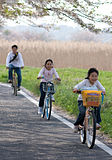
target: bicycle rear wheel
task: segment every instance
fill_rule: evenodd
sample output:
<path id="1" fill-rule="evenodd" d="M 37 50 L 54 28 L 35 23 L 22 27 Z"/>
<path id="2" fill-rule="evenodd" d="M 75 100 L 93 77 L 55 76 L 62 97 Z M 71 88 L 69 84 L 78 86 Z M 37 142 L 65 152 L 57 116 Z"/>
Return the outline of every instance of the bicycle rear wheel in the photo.
<path id="1" fill-rule="evenodd" d="M 51 116 L 52 104 L 51 96 L 50 94 L 48 98 L 46 98 L 46 109 L 45 107 L 46 116 L 47 120 L 50 120 Z"/>
<path id="2" fill-rule="evenodd" d="M 91 149 L 92 149 L 95 143 L 96 133 L 96 119 L 94 111 L 92 110 L 93 111 L 89 111 L 89 114 L 86 120 L 87 120 L 86 123 L 87 123 L 86 126 L 86 138 L 87 146 Z"/>

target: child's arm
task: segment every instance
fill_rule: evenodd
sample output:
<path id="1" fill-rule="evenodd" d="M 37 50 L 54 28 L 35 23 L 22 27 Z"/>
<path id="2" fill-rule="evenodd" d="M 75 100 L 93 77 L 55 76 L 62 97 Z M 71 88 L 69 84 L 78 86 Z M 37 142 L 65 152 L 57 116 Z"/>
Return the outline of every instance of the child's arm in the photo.
<path id="1" fill-rule="evenodd" d="M 43 74 L 44 74 L 44 68 L 42 68 L 39 73 L 37 79 L 41 79 Z"/>
<path id="2" fill-rule="evenodd" d="M 10 55 L 9 53 L 6 59 L 6 68 L 8 68 L 9 67 Z"/>
<path id="3" fill-rule="evenodd" d="M 101 83 L 97 80 L 97 88 L 103 92 L 105 95 L 105 89 Z"/>
<path id="4" fill-rule="evenodd" d="M 23 69 L 24 68 L 24 64 L 23 60 L 22 55 L 20 52 L 19 55 L 18 54 L 20 61 L 20 65 Z"/>
<path id="5" fill-rule="evenodd" d="M 55 78 L 60 81 L 61 81 L 61 79 L 55 69 L 53 67 Z"/>
<path id="6" fill-rule="evenodd" d="M 74 93 L 81 89 L 81 88 L 85 86 L 86 80 L 84 80 L 82 81 L 75 86 L 74 85 L 73 91 Z"/>

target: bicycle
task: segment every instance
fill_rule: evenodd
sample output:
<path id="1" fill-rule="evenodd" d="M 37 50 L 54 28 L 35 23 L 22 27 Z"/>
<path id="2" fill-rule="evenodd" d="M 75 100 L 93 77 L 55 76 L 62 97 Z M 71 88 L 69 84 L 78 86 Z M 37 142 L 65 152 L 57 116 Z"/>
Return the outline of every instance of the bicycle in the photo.
<path id="1" fill-rule="evenodd" d="M 44 103 L 43 110 L 43 114 L 41 116 L 43 119 L 46 115 L 47 120 L 50 120 L 51 116 L 52 106 L 52 99 L 53 93 L 54 95 L 56 91 L 55 91 L 54 87 L 54 83 L 50 81 L 56 80 L 58 79 L 53 79 L 48 81 L 43 77 L 41 78 L 44 79 L 47 81 L 45 84 L 43 84 L 43 91 L 46 93 Z"/>
<path id="2" fill-rule="evenodd" d="M 103 101 L 103 96 L 102 91 L 86 90 L 82 90 L 84 91 L 78 91 L 78 94 L 82 94 L 83 102 L 83 106 L 87 107 L 86 108 L 85 116 L 83 126 L 80 128 L 79 129 L 80 139 L 82 144 L 87 143 L 88 148 L 92 149 L 95 143 L 96 135 L 96 124 L 97 110 L 100 104 L 101 100 L 101 95 L 102 97 L 102 103 Z"/>

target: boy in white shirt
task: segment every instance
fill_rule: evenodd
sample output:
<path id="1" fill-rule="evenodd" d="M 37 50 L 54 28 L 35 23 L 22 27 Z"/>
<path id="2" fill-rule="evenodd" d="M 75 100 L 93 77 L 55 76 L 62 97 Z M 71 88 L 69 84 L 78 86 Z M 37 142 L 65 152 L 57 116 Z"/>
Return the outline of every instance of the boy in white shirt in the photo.
<path id="1" fill-rule="evenodd" d="M 13 80 L 12 73 L 12 72 L 14 68 L 18 76 L 18 92 L 20 89 L 22 79 L 21 72 L 21 68 L 24 68 L 24 64 L 22 56 L 20 52 L 17 52 L 18 46 L 16 45 L 14 45 L 12 46 L 12 50 L 9 54 L 8 52 L 8 55 L 6 59 L 6 68 L 9 69 L 8 76 L 8 82 L 11 83 L 12 83 L 12 78 Z"/>

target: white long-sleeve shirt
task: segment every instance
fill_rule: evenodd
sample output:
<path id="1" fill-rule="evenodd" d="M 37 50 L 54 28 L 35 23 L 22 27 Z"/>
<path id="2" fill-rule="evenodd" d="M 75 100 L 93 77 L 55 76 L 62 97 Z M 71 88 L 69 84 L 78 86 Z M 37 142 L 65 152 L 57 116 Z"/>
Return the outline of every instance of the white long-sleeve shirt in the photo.
<path id="1" fill-rule="evenodd" d="M 84 89 L 84 90 L 88 89 L 87 90 L 89 89 L 90 90 L 98 90 L 105 91 L 105 89 L 102 85 L 98 80 L 92 85 L 89 80 L 90 79 L 84 79 L 84 80 L 80 82 L 80 83 L 75 86 L 74 85 L 74 89 L 80 90 Z M 82 95 L 80 94 L 79 93 L 78 100 L 82 100 Z"/>
<path id="2" fill-rule="evenodd" d="M 45 79 L 42 79 L 41 82 L 46 82 L 46 80 L 48 81 L 52 79 L 54 74 L 55 75 L 55 78 L 59 78 L 59 76 L 58 73 L 56 71 L 55 68 L 52 68 L 51 70 L 48 70 L 44 67 L 40 71 L 38 75 L 38 77 L 42 76 L 43 75 Z M 45 80 L 45 79 L 47 79 Z"/>
<path id="3" fill-rule="evenodd" d="M 23 61 L 22 54 L 19 52 L 17 56 L 14 61 L 13 61 L 10 63 L 9 64 L 10 60 L 12 60 L 15 55 L 15 54 L 12 53 L 14 52 L 10 52 L 9 54 L 8 52 L 8 55 L 6 59 L 6 67 L 9 67 L 10 64 L 14 65 L 16 67 L 24 67 L 24 62 Z"/>

